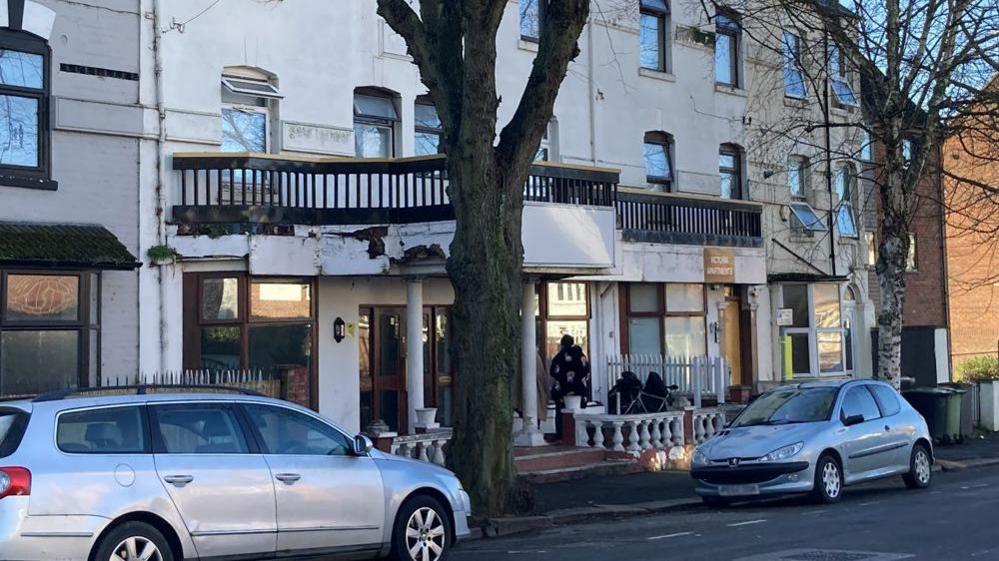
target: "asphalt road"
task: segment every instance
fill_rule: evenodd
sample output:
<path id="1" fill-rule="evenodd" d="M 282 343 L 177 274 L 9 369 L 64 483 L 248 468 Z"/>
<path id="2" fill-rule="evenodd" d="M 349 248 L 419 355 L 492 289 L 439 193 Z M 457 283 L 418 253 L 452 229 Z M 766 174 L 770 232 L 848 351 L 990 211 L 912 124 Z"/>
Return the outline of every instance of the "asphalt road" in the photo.
<path id="1" fill-rule="evenodd" d="M 985 468 L 936 474 L 932 487 L 924 491 L 907 491 L 899 478 L 849 488 L 839 504 L 821 506 L 802 499 L 785 499 L 759 503 L 746 503 L 719 510 L 696 506 L 659 515 L 564 527 L 533 533 L 464 543 L 454 550 L 451 561 L 531 560 L 562 561 L 863 561 L 984 559 L 999 561 L 999 468 Z"/>

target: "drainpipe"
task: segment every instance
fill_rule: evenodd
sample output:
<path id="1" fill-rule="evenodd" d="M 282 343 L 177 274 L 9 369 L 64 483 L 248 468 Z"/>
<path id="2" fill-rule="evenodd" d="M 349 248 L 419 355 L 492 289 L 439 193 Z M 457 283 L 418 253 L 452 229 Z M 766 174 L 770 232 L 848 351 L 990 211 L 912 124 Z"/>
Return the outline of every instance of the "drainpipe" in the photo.
<path id="1" fill-rule="evenodd" d="M 165 223 L 167 175 L 166 164 L 166 114 L 163 85 L 163 72 L 161 10 L 161 0 L 153 0 L 152 6 L 154 71 L 156 106 L 158 118 L 157 152 L 156 165 L 157 169 L 156 192 L 157 244 L 166 245 L 166 227 Z M 166 272 L 166 265 L 160 265 L 157 276 L 159 288 L 159 321 L 160 351 L 159 362 L 161 375 L 167 368 L 168 338 L 166 316 L 166 298 L 168 291 L 164 276 Z"/>
<path id="2" fill-rule="evenodd" d="M 830 210 L 828 218 L 829 229 L 831 269 L 833 277 L 837 276 L 836 251 L 835 208 L 835 198 L 833 188 L 833 177 L 831 143 L 830 97 L 829 92 L 830 87 L 829 80 L 829 39 L 828 32 L 824 32 L 824 51 L 825 67 L 823 83 L 824 88 L 823 95 L 823 112 L 825 136 L 825 146 L 827 169 L 827 188 L 830 199 Z"/>
<path id="3" fill-rule="evenodd" d="M 591 16 L 591 20 L 587 26 L 587 55 L 588 77 L 589 133 L 590 148 L 592 165 L 596 168 L 597 164 L 596 121 L 595 115 L 596 103 L 596 90 L 594 74 L 594 69 L 595 65 L 594 60 L 593 21 Z"/>

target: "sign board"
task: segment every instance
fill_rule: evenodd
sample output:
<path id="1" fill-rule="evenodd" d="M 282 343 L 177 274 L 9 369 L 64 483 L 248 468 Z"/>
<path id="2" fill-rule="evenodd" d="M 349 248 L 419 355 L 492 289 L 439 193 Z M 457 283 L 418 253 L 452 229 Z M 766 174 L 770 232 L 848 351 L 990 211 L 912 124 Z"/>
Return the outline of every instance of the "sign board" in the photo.
<path id="1" fill-rule="evenodd" d="M 735 257 L 733 251 L 730 249 L 708 247 L 704 249 L 704 282 L 709 284 L 713 283 L 730 284 L 735 282 Z"/>
<path id="2" fill-rule="evenodd" d="M 793 308 L 781 308 L 777 310 L 777 326 L 782 327 L 788 326 L 792 326 L 794 322 L 793 319 Z"/>

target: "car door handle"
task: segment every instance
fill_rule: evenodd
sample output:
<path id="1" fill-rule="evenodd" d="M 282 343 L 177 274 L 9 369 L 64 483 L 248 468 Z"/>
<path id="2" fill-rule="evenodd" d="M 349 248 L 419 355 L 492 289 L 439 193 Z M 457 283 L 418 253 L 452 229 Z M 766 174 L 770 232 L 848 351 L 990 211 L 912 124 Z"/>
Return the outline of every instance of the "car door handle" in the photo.
<path id="1" fill-rule="evenodd" d="M 283 473 L 275 475 L 275 478 L 284 483 L 288 485 L 292 485 L 301 479 L 301 475 L 292 473 Z"/>
<path id="2" fill-rule="evenodd" d="M 177 487 L 181 488 L 194 481 L 194 477 L 190 475 L 171 475 L 164 477 L 164 481 Z"/>
<path id="3" fill-rule="evenodd" d="M 884 428 L 886 432 L 891 430 L 890 426 L 886 424 Z"/>

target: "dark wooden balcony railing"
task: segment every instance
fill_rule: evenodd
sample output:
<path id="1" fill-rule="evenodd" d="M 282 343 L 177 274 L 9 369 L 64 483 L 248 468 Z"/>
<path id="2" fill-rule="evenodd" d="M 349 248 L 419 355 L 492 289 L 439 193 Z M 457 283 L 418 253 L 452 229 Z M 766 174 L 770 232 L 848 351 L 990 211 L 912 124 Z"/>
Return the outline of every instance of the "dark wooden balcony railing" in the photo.
<path id="1" fill-rule="evenodd" d="M 174 200 L 173 217 L 174 222 L 195 224 L 220 223 L 256 223 L 313 225 L 406 223 L 448 220 L 455 218 L 447 192 L 448 183 L 445 156 L 394 159 L 298 158 L 288 156 L 240 153 L 178 153 L 173 156 L 173 169 L 179 172 L 179 191 Z M 619 174 L 612 170 L 538 163 L 534 165 L 525 187 L 525 199 L 529 201 L 613 207 Z"/>
<path id="2" fill-rule="evenodd" d="M 620 223 L 625 241 L 660 243 L 754 247 L 762 247 L 761 205 L 752 203 L 719 199 L 698 198 L 665 194 L 650 194 L 622 191 L 618 193 L 617 204 Z"/>

